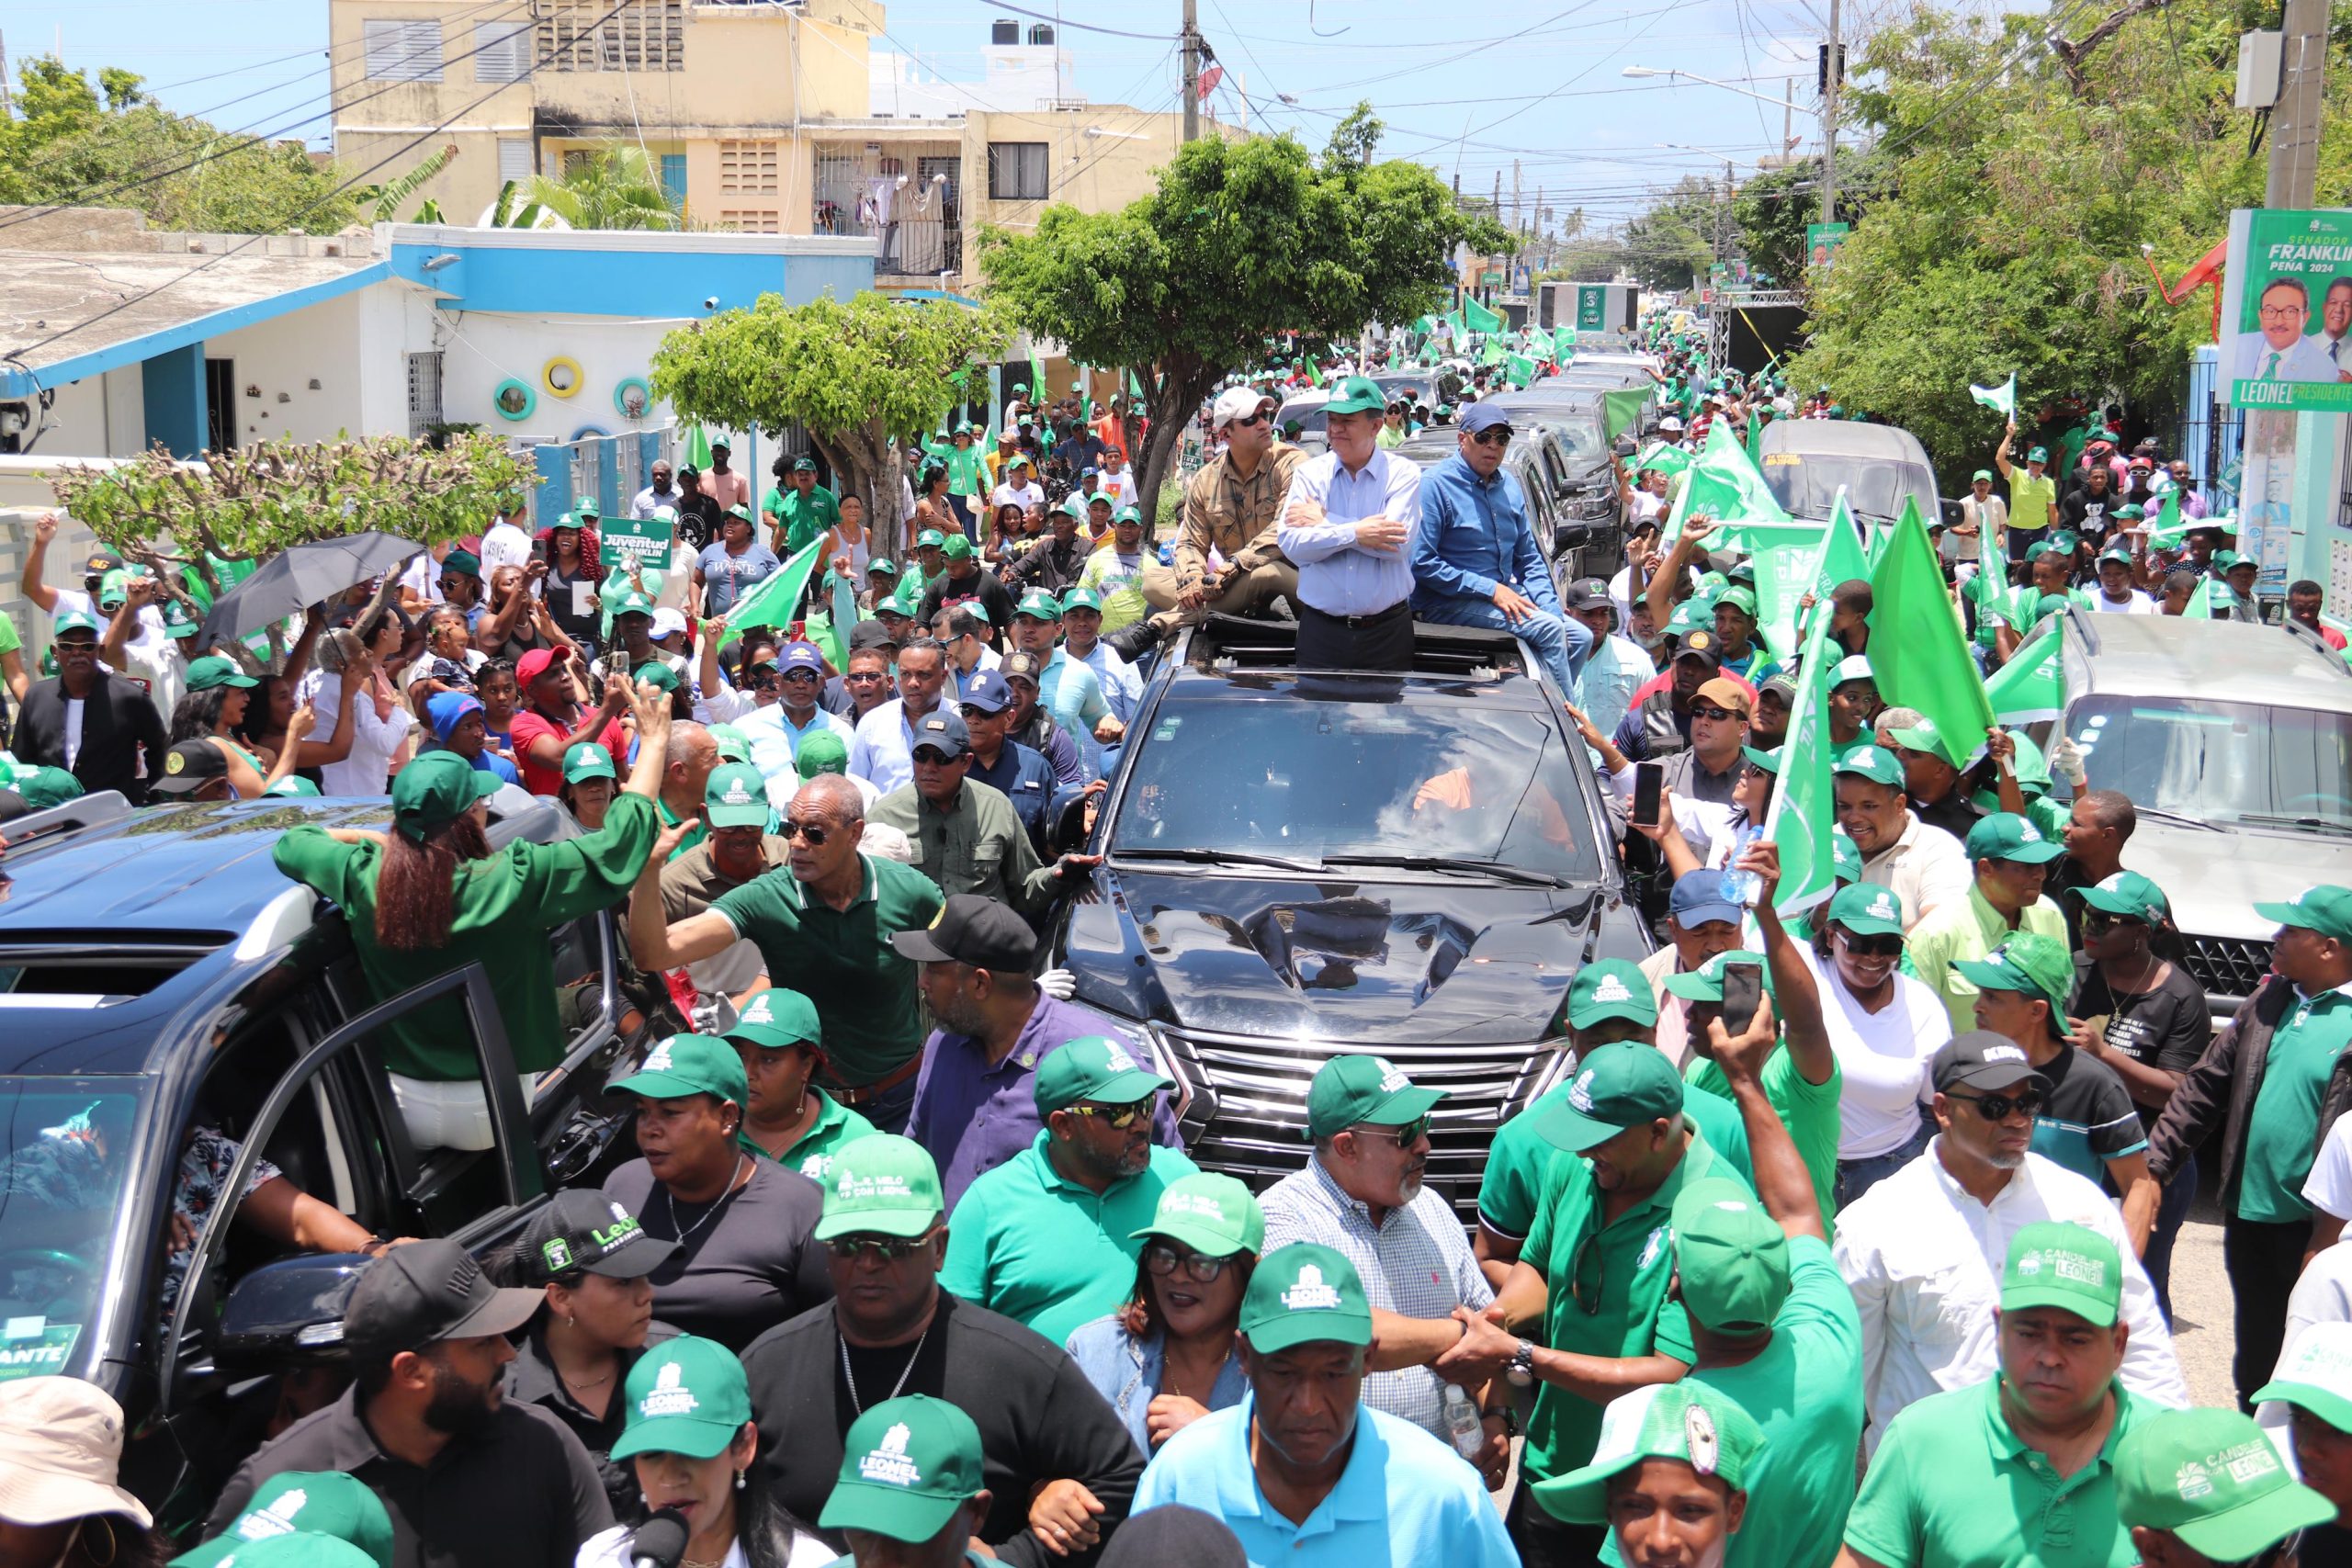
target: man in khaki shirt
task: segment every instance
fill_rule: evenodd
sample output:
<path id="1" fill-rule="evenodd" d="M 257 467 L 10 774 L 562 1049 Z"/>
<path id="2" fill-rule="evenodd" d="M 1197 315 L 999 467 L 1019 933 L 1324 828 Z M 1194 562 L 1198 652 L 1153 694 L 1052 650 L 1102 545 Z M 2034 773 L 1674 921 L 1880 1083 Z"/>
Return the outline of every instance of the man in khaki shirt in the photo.
<path id="1" fill-rule="evenodd" d="M 1186 487 L 1172 569 L 1148 561 L 1139 583 L 1146 601 L 1156 612 L 1148 624 L 1163 636 L 1184 625 L 1196 623 L 1207 614 L 1261 615 L 1274 597 L 1295 595 L 1298 571 L 1276 543 L 1276 518 L 1295 470 L 1307 454 L 1275 440 L 1272 423 L 1272 399 L 1250 388 L 1234 388 L 1220 394 L 1212 408 L 1213 425 L 1229 437 L 1227 451 L 1198 472 Z M 1212 547 L 1225 558 L 1225 570 L 1212 575 L 1208 562 Z"/>
<path id="2" fill-rule="evenodd" d="M 949 894 L 972 894 L 997 900 L 1032 916 L 1044 909 L 1059 891 L 1080 885 L 1102 856 L 1070 854 L 1042 863 L 1009 799 L 1001 791 L 967 777 L 972 758 L 968 730 L 960 716 L 943 708 L 916 721 L 912 754 L 913 782 L 881 796 L 867 812 L 866 822 L 886 824 L 905 833 L 914 853 L 912 864 Z"/>

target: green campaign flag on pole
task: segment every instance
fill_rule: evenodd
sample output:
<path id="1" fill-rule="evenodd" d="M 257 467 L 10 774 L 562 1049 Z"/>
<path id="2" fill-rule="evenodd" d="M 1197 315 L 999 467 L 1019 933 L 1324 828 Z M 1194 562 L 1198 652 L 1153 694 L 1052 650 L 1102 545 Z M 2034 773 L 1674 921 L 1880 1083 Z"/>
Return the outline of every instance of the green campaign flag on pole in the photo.
<path id="1" fill-rule="evenodd" d="M 1686 449 L 1660 441 L 1655 442 L 1634 459 L 1634 469 L 1651 468 L 1671 475 L 1685 472 L 1692 460 L 1691 456 Z"/>
<path id="2" fill-rule="evenodd" d="M 1601 397 L 1604 446 L 1612 446 L 1620 436 L 1638 425 L 1643 412 L 1654 395 L 1652 389 L 1629 389 L 1604 392 Z"/>
<path id="3" fill-rule="evenodd" d="M 1442 319 L 1451 323 L 1453 330 L 1454 344 L 1457 350 L 1466 348 L 1469 329 L 1463 310 L 1458 310 Z"/>
<path id="4" fill-rule="evenodd" d="M 1787 524 L 1792 520 L 1770 491 L 1760 470 L 1747 457 L 1723 420 L 1711 423 L 1703 449 L 1687 471 L 1685 483 L 1676 502 L 1664 536 L 1668 540 L 1679 537 L 1687 516 L 1696 512 L 1721 524 L 1713 547 L 1720 548 L 1751 547 L 1751 541 L 1739 525 L 1751 523 Z"/>
<path id="5" fill-rule="evenodd" d="M 795 616 L 806 590 L 819 565 L 823 540 L 820 537 L 788 558 L 784 565 L 741 597 L 726 618 L 729 626 L 738 629 L 758 626 L 788 626 Z"/>
<path id="6" fill-rule="evenodd" d="M 685 463 L 695 468 L 700 473 L 708 473 L 712 459 L 711 447 L 705 427 L 699 423 L 691 427 L 686 437 Z"/>
<path id="7" fill-rule="evenodd" d="M 1986 694 L 1997 721 L 2006 728 L 2059 716 L 2064 706 L 2059 617 L 2052 615 L 1985 683 Z"/>
<path id="8" fill-rule="evenodd" d="M 2176 487 L 2165 492 L 2157 515 L 2151 524 L 2147 543 L 2149 549 L 2172 547 L 2181 543 L 2189 528 L 2196 520 L 2184 518 L 2181 510 L 2179 487 Z"/>
<path id="9" fill-rule="evenodd" d="M 1524 388 L 1532 383 L 1537 372 L 1538 366 L 1535 360 L 1521 354 L 1510 354 L 1505 360 L 1508 378 L 1514 388 Z"/>
<path id="10" fill-rule="evenodd" d="M 1485 340 L 1482 363 L 1488 366 L 1501 365 L 1505 358 L 1505 350 L 1500 338 L 1490 334 Z"/>
<path id="11" fill-rule="evenodd" d="M 1887 705 L 1912 707 L 1934 722 L 1949 761 L 1963 769 L 1982 750 L 1994 714 L 1946 589 L 1935 548 L 1915 507 L 1908 507 L 1893 530 L 1870 578 L 1873 600 L 1870 656 L 1881 694 Z"/>
<path id="12" fill-rule="evenodd" d="M 1748 414 L 1746 440 L 1746 448 L 1751 459 L 1760 464 L 1760 438 L 1762 424 L 1757 410 L 1751 408 Z"/>
<path id="13" fill-rule="evenodd" d="M 1555 357 L 1555 349 L 1551 334 L 1540 328 L 1531 325 L 1524 333 L 1528 350 L 1541 359 L 1551 359 Z"/>
<path id="14" fill-rule="evenodd" d="M 2017 378 L 2014 371 L 2005 383 L 1985 387 L 1972 384 L 1968 389 L 1975 402 L 2014 420 L 2017 405 Z"/>
<path id="15" fill-rule="evenodd" d="M 2184 611 L 2183 618 L 2207 620 L 2215 619 L 2215 606 L 2211 591 L 2216 587 L 2216 580 L 2209 575 L 2200 579 Z M 2221 590 L 2224 594 L 2230 592 L 2225 584 L 2221 584 Z"/>
<path id="16" fill-rule="evenodd" d="M 1030 397 L 1033 403 L 1042 406 L 1051 401 L 1043 360 L 1033 344 L 1030 358 Z"/>
<path id="17" fill-rule="evenodd" d="M 1826 649 L 1830 615 L 1815 615 L 1805 640 L 1794 703 L 1761 836 L 1778 847 L 1781 874 L 1773 906 L 1783 917 L 1792 917 L 1825 901 L 1835 889 L 1833 832 L 1835 821 L 1830 731 L 1826 707 L 1827 682 L 1835 665 Z M 1817 581 L 1838 570 L 1828 563 L 1838 545 L 1843 509 L 1843 495 L 1810 569 Z M 1844 536 L 1851 538 L 1850 522 L 1847 522 Z"/>
<path id="18" fill-rule="evenodd" d="M 1755 558 L 1759 630 L 1777 660 L 1787 665 L 1809 629 L 1799 604 L 1808 592 L 1815 601 L 1813 619 L 1827 620 L 1823 611 L 1838 584 L 1869 577 L 1856 524 L 1841 487 L 1826 525 L 1793 524 L 1785 528 L 1758 528 Z"/>
<path id="19" fill-rule="evenodd" d="M 1321 368 L 1314 357 L 1306 356 L 1304 362 L 1308 374 L 1311 386 L 1319 389 L 1325 385 L 1325 378 Z"/>
<path id="20" fill-rule="evenodd" d="M 1505 318 L 1474 298 L 1464 297 L 1461 312 L 1466 323 L 1471 329 L 1489 333 L 1501 332 L 1506 325 Z"/>

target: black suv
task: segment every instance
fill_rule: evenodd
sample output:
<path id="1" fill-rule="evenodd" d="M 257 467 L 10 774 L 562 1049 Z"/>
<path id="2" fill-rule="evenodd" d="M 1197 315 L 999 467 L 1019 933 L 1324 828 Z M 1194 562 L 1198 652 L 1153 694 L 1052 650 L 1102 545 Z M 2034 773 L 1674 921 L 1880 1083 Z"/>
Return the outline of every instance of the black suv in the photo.
<path id="1" fill-rule="evenodd" d="M 1493 1131 L 1557 1079 L 1563 998 L 1575 971 L 1596 956 L 1645 957 L 1652 942 L 1624 897 L 1598 787 L 1579 740 L 1525 646 L 1508 634 L 1420 625 L 1414 671 L 1402 676 L 1298 671 L 1291 624 L 1217 619 L 1182 635 L 1151 675 L 1085 847 L 1106 856 L 1091 890 L 1062 911 L 1050 935 L 1054 963 L 1077 974 L 1077 997 L 1151 1044 L 1178 1082 L 1185 1142 L 1202 1165 L 1263 1180 L 1302 1166 L 1305 1093 L 1317 1066 L 1335 1053 L 1375 1053 L 1450 1098 L 1436 1110 L 1429 1177 L 1469 1216 Z M 1080 837 L 1067 813 L 1056 837 L 1069 848 Z"/>
<path id="2" fill-rule="evenodd" d="M 266 800 L 136 810 L 108 792 L 13 822 L 0 874 L 0 1379 L 58 1372 L 95 1381 L 121 1401 L 131 1421 L 123 1477 L 176 1530 L 194 1521 L 277 1412 L 278 1372 L 339 1357 L 341 1302 L 364 1258 L 311 1257 L 282 1261 L 220 1201 L 202 1214 L 190 1261 L 167 1265 L 176 1169 L 198 1130 L 222 1134 L 242 1151 L 213 1190 L 239 1193 L 258 1158 L 380 1235 L 451 1235 L 481 1253 L 511 1240 L 552 1187 L 589 1179 L 626 1139 L 622 1120 L 597 1104 L 606 1066 L 666 1020 L 646 1017 L 622 989 L 614 918 L 601 913 L 551 933 L 572 1033 L 563 1067 L 525 1105 L 495 1004 L 480 964 L 372 1006 L 343 919 L 276 870 L 269 853 L 281 830 L 299 822 L 379 829 L 390 820 L 385 801 Z M 494 1146 L 477 1152 L 413 1149 L 393 1101 L 373 1033 L 390 1019 L 452 991 L 463 995 L 484 1083 L 493 1086 Z M 552 841 L 580 830 L 561 807 L 511 789 L 493 798 L 491 842 Z"/>

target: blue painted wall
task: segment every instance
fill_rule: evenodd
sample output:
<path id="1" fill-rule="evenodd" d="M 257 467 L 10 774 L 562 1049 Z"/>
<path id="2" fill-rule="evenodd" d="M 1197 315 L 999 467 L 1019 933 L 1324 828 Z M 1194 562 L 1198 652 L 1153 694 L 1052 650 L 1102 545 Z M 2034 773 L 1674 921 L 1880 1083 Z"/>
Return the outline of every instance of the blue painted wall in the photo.
<path id="1" fill-rule="evenodd" d="M 202 455 L 209 431 L 203 344 L 199 342 L 174 348 L 142 361 L 142 397 L 146 434 L 151 445 L 161 441 L 175 458 L 192 458 Z"/>
<path id="2" fill-rule="evenodd" d="M 695 252 L 576 251 L 396 244 L 390 263 L 393 273 L 444 294 L 443 309 L 521 313 L 692 318 L 706 314 L 704 299 L 716 295 L 721 309 L 751 306 L 762 293 L 778 293 L 790 304 L 807 303 L 830 290 L 842 299 L 873 286 L 873 258 Z M 461 258 L 428 275 L 421 265 L 432 256 L 453 254 Z"/>

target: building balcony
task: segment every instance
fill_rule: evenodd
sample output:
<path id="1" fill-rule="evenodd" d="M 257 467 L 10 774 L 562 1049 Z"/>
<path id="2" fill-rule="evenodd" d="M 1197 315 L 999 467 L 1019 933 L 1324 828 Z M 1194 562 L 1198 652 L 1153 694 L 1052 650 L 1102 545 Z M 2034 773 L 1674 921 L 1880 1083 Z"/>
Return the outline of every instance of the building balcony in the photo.
<path id="1" fill-rule="evenodd" d="M 818 142 L 815 147 L 812 227 L 815 233 L 870 237 L 877 241 L 876 280 L 907 281 L 960 275 L 963 266 L 960 197 L 962 151 L 956 141 Z"/>

